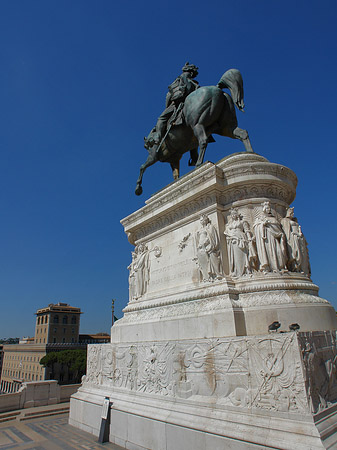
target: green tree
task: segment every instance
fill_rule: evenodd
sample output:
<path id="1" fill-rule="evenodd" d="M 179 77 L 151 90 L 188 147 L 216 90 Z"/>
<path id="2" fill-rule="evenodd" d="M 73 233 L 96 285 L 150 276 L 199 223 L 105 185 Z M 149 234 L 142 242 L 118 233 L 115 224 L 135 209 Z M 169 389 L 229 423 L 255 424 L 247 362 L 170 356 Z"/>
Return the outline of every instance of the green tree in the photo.
<path id="1" fill-rule="evenodd" d="M 40 360 L 40 364 L 44 367 L 50 369 L 52 373 L 55 373 L 55 365 L 59 365 L 61 369 L 61 373 L 64 366 L 66 366 L 68 370 L 68 378 L 72 380 L 73 383 L 79 383 L 82 377 L 86 372 L 86 365 L 87 353 L 86 349 L 77 349 L 75 350 L 64 350 L 57 352 L 52 352 L 48 353 Z"/>

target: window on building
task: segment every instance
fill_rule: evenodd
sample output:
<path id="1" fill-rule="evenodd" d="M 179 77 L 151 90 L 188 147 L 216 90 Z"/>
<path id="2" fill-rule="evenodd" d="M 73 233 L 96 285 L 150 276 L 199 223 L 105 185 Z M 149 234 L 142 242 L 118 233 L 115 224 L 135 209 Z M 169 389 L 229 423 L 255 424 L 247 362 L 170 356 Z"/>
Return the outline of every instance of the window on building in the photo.
<path id="1" fill-rule="evenodd" d="M 72 334 L 76 333 L 75 332 L 75 328 L 72 328 Z"/>
<path id="2" fill-rule="evenodd" d="M 56 338 L 54 336 L 53 341 L 53 343 L 56 343 Z"/>
<path id="3" fill-rule="evenodd" d="M 76 316 L 72 316 L 71 320 L 71 324 L 76 324 Z"/>
<path id="4" fill-rule="evenodd" d="M 58 322 L 59 324 L 59 316 L 57 315 L 55 315 L 53 321 L 53 322 L 57 324 Z"/>
<path id="5" fill-rule="evenodd" d="M 68 322 L 68 317 L 67 316 L 63 316 L 62 322 L 63 324 L 67 324 Z"/>
<path id="6" fill-rule="evenodd" d="M 40 323 L 40 317 L 38 317 L 37 322 L 38 326 Z"/>
<path id="7" fill-rule="evenodd" d="M 62 342 L 65 343 L 65 338 L 63 338 Z"/>
<path id="8" fill-rule="evenodd" d="M 63 332 L 65 335 L 66 331 L 66 328 L 63 328 Z"/>

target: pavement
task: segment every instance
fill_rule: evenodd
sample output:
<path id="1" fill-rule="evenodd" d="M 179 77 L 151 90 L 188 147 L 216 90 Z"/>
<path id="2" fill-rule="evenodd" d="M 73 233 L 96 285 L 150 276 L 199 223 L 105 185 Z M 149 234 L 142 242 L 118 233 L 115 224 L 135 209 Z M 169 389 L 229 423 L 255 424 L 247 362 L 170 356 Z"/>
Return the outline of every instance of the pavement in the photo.
<path id="1" fill-rule="evenodd" d="M 98 444 L 97 437 L 73 427 L 68 424 L 69 412 L 69 404 L 59 404 L 55 410 L 56 405 L 49 407 L 33 408 L 10 413 L 0 415 L 0 450 L 14 449 L 57 450 L 72 450 L 76 449 L 87 450 L 94 449 L 117 450 L 125 450 L 114 444 L 110 443 Z"/>

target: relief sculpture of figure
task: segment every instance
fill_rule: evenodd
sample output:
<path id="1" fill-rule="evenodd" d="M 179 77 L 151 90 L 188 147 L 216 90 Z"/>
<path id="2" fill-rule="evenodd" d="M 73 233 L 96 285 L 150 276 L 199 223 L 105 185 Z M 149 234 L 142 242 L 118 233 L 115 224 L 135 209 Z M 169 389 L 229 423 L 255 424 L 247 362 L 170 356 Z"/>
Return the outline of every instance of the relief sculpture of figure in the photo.
<path id="1" fill-rule="evenodd" d="M 141 297 L 146 291 L 148 286 L 149 278 L 149 252 L 147 247 L 143 244 L 138 244 L 135 249 L 136 258 L 134 260 L 133 265 L 133 269 L 135 273 L 135 289 L 136 293 L 135 298 Z"/>
<path id="2" fill-rule="evenodd" d="M 129 301 L 135 300 L 136 296 L 136 275 L 135 268 L 137 256 L 137 252 L 132 252 L 132 261 L 130 265 L 126 268 L 129 270 Z"/>
<path id="3" fill-rule="evenodd" d="M 289 258 L 288 262 L 289 270 L 296 272 L 301 272 L 310 277 L 310 267 L 308 251 L 307 246 L 307 242 L 302 232 L 301 227 L 298 223 L 297 219 L 294 215 L 294 207 L 288 209 L 285 218 L 281 219 L 281 223 L 282 227 L 287 239 L 287 246 Z"/>
<path id="4" fill-rule="evenodd" d="M 285 237 L 280 223 L 272 213 L 269 201 L 262 203 L 262 215 L 255 221 L 254 226 L 256 241 L 257 252 L 260 265 L 260 270 L 264 272 L 272 272 L 285 271 L 286 269 L 287 255 Z"/>
<path id="5" fill-rule="evenodd" d="M 211 222 L 207 215 L 203 214 L 200 219 L 201 227 L 196 233 L 196 237 L 197 259 L 202 278 L 202 281 L 212 281 L 215 279 L 221 279 L 223 275 L 222 265 L 220 253 L 219 239 L 217 231 Z"/>
<path id="6" fill-rule="evenodd" d="M 236 208 L 232 208 L 225 229 L 224 234 L 226 235 L 229 266 L 229 274 L 234 277 L 239 277 L 245 274 L 251 273 L 253 268 L 255 268 L 255 264 L 257 256 L 254 245 L 252 232 L 251 234 L 248 223 L 243 221 Z"/>

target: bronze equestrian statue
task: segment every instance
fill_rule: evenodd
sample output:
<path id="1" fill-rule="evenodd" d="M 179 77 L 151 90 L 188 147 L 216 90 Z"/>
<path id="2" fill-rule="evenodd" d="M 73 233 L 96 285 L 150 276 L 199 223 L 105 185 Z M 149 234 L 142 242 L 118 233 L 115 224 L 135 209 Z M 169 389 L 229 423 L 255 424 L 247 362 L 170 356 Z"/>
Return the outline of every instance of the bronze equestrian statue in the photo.
<path id="1" fill-rule="evenodd" d="M 214 141 L 212 134 L 215 134 L 241 140 L 244 144 L 247 152 L 253 152 L 247 131 L 238 127 L 235 106 L 242 112 L 244 107 L 243 96 L 243 82 L 241 74 L 237 69 L 231 69 L 225 72 L 216 86 L 210 86 L 200 87 L 194 79 L 198 74 L 196 66 L 186 63 L 183 69 L 183 73 L 170 85 L 166 100 L 166 108 L 159 118 L 156 126 L 144 140 L 144 145 L 149 154 L 145 163 L 141 166 L 135 193 L 140 196 L 142 192 L 141 184 L 145 169 L 158 161 L 170 163 L 174 179 L 179 178 L 179 163 L 183 154 L 190 151 L 189 165 L 199 167 L 203 162 L 206 148 L 208 143 Z M 230 90 L 231 95 L 221 90 L 226 88 Z"/>

